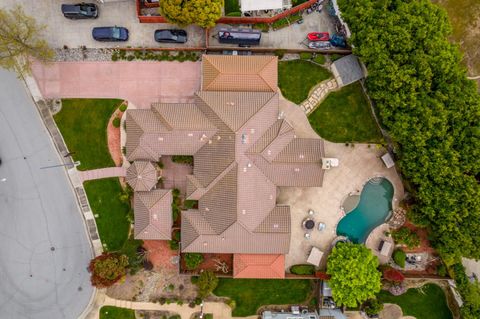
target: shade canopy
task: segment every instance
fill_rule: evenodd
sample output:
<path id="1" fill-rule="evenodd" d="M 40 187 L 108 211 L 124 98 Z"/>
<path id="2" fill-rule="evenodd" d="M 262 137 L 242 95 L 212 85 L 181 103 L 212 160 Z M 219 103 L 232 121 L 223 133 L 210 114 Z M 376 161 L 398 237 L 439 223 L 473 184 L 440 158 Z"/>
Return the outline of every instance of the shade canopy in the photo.
<path id="1" fill-rule="evenodd" d="M 241 0 L 240 4 L 242 12 L 249 11 L 267 10 L 278 9 L 282 9 L 283 7 L 283 1 L 281 0 L 264 0 L 260 1 L 256 0 Z"/>
<path id="2" fill-rule="evenodd" d="M 313 247 L 311 251 L 307 260 L 307 263 L 314 265 L 318 267 L 319 266 L 324 253 L 319 249 L 315 247 Z"/>

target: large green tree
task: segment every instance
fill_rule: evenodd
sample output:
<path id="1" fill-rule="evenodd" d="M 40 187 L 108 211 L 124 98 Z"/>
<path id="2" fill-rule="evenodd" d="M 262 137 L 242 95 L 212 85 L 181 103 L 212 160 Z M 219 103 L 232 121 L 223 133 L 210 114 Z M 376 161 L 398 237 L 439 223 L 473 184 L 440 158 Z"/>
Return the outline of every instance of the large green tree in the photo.
<path id="1" fill-rule="evenodd" d="M 383 124 L 389 131 L 395 143 L 400 170 L 412 186 L 409 190 L 414 198 L 412 217 L 416 223 L 430 228 L 433 241 L 442 254 L 453 260 L 461 255 L 472 258 L 480 259 L 480 189 L 478 181 L 480 173 L 480 98 L 475 83 L 466 79 L 466 73 L 457 47 L 448 41 L 451 28 L 444 10 L 425 0 L 340 0 L 339 4 L 343 17 L 352 31 L 351 41 L 354 46 L 354 51 L 366 65 L 368 70 L 367 85 L 369 94 L 378 107 Z"/>
<path id="2" fill-rule="evenodd" d="M 35 22 L 35 19 L 25 14 L 21 6 L 17 6 L 9 10 L 0 8 L 0 66 L 6 69 L 28 74 L 30 70 L 30 57 L 37 59 L 41 61 L 46 61 L 52 58 L 54 54 L 53 50 L 49 48 L 48 44 L 41 37 L 41 31 L 45 28 Z"/>
<path id="3" fill-rule="evenodd" d="M 176 24 L 181 25 L 197 24 L 201 27 L 206 28 L 215 26 L 215 22 L 220 18 L 224 4 L 224 0 L 163 0 L 159 2 L 160 6 L 159 9 L 161 14 L 169 21 Z"/>
<path id="4" fill-rule="evenodd" d="M 327 273 L 332 276 L 328 283 L 332 289 L 333 297 L 337 304 L 349 307 L 356 307 L 367 300 L 374 298 L 381 288 L 381 274 L 377 269 L 378 265 L 378 261 L 377 257 L 373 255 L 371 251 L 361 244 L 345 243 L 340 242 L 334 248 L 327 261 Z"/>

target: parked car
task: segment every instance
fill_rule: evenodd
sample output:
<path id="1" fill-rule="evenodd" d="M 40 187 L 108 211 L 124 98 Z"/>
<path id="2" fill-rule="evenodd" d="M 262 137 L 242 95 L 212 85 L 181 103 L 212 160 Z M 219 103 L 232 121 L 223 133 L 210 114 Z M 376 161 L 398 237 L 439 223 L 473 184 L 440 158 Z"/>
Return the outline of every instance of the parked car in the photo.
<path id="1" fill-rule="evenodd" d="M 307 39 L 310 41 L 329 41 L 330 37 L 328 32 L 312 32 L 307 34 Z"/>
<path id="2" fill-rule="evenodd" d="M 320 41 L 318 42 L 310 42 L 308 43 L 308 47 L 311 49 L 315 49 L 324 50 L 331 49 L 332 47 L 332 45 L 328 42 Z"/>
<path id="3" fill-rule="evenodd" d="M 92 3 L 80 3 L 76 4 L 62 4 L 61 9 L 64 16 L 69 19 L 94 19 L 98 17 L 98 8 L 96 4 Z"/>
<path id="4" fill-rule="evenodd" d="M 185 30 L 175 29 L 159 29 L 161 30 L 156 30 L 154 34 L 154 38 L 156 42 L 169 43 L 183 43 L 187 42 L 187 33 Z"/>
<path id="5" fill-rule="evenodd" d="M 109 27 L 97 27 L 93 28 L 92 33 L 93 38 L 98 41 L 104 41 L 102 42 L 113 41 L 127 41 L 129 37 L 129 33 L 127 29 L 123 27 L 113 26 Z"/>
<path id="6" fill-rule="evenodd" d="M 346 46 L 346 42 L 344 37 L 340 35 L 333 35 L 330 40 L 330 42 L 333 46 L 343 48 L 347 47 Z"/>

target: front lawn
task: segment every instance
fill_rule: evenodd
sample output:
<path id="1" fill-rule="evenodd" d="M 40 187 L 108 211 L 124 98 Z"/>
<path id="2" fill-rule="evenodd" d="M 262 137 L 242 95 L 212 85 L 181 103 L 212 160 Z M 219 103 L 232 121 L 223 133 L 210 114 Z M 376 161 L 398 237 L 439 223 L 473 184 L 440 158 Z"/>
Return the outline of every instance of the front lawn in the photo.
<path id="1" fill-rule="evenodd" d="M 334 142 L 350 142 L 373 143 L 379 143 L 383 140 L 380 132 L 371 113 L 370 107 L 361 87 L 361 85 L 357 82 L 344 87 L 336 92 L 331 92 L 319 106 L 309 116 L 309 121 L 313 129 L 324 139 Z"/>
<path id="2" fill-rule="evenodd" d="M 317 84 L 331 77 L 330 71 L 316 64 L 303 60 L 292 60 L 290 61 L 281 61 L 278 65 L 278 85 L 284 97 L 289 100 L 297 104 L 299 104 L 305 100 L 306 100 L 311 89 Z"/>
<path id="3" fill-rule="evenodd" d="M 452 314 L 449 308 L 448 308 L 445 295 L 442 289 L 438 285 L 432 284 L 427 284 L 418 289 L 410 289 L 405 293 L 399 296 L 394 296 L 386 291 L 382 290 L 377 297 L 380 302 L 385 303 L 391 303 L 399 305 L 402 309 L 404 316 L 412 316 L 419 319 L 452 319 Z"/>
<path id="4" fill-rule="evenodd" d="M 111 306 L 103 306 L 100 310 L 100 319 L 135 319 L 135 311 L 130 309 L 122 308 Z"/>
<path id="5" fill-rule="evenodd" d="M 128 237 L 130 227 L 130 223 L 128 219 L 128 215 L 130 210 L 129 204 L 121 201 L 120 196 L 123 191 L 118 178 L 109 178 L 98 180 L 86 181 L 84 185 L 89 202 L 94 215 L 99 215 L 95 219 L 102 244 L 106 244 L 105 250 L 110 251 L 116 251 L 121 249 Z"/>
<path id="6" fill-rule="evenodd" d="M 214 294 L 218 296 L 227 297 L 235 301 L 236 306 L 232 313 L 233 316 L 240 317 L 255 315 L 258 308 L 263 305 L 304 304 L 313 292 L 313 281 L 308 280 L 286 279 L 275 280 L 273 279 L 240 279 L 220 278 L 217 288 L 214 290 Z"/>
<path id="7" fill-rule="evenodd" d="M 108 149 L 107 140 L 107 124 L 112 114 L 122 101 L 117 99 L 64 99 L 62 102 L 62 108 L 60 112 L 54 115 L 54 119 L 61 133 L 70 152 L 74 152 L 72 156 L 75 161 L 79 161 L 82 163 L 77 168 L 80 170 L 88 170 L 115 166 Z"/>

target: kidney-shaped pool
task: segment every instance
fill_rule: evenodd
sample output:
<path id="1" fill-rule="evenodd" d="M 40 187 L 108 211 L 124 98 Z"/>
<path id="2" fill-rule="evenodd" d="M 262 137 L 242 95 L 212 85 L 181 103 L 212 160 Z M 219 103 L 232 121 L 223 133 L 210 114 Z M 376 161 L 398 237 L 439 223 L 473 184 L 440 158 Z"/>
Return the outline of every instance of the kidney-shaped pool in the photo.
<path id="1" fill-rule="evenodd" d="M 355 243 L 364 243 L 370 233 L 373 229 L 386 221 L 390 216 L 392 208 L 392 200 L 394 192 L 393 186 L 389 180 L 385 178 L 380 178 L 376 177 L 369 180 L 365 185 L 361 193 L 360 199 L 356 207 L 341 219 L 337 227 L 337 235 L 345 236 Z"/>

